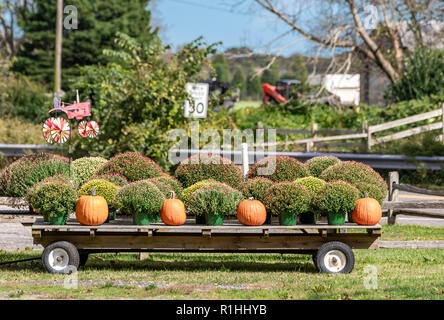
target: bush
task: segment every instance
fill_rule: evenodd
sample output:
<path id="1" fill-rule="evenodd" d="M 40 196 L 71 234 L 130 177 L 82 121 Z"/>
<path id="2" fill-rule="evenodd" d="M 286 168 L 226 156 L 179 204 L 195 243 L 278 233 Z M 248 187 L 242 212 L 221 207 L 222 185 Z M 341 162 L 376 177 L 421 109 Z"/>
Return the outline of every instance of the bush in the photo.
<path id="1" fill-rule="evenodd" d="M 256 200 L 263 202 L 267 192 L 267 190 L 274 184 L 270 179 L 258 177 L 256 178 L 250 179 L 246 181 L 241 184 L 240 189 L 243 194 L 245 198 L 253 198 Z"/>
<path id="2" fill-rule="evenodd" d="M 288 182 L 282 182 L 274 185 L 268 190 L 264 200 L 264 204 L 268 211 L 275 215 L 279 215 L 283 213 L 294 214 L 298 215 L 305 212 L 309 211 L 312 198 L 308 190 L 299 184 Z"/>
<path id="3" fill-rule="evenodd" d="M 182 184 L 186 188 L 200 181 L 208 179 L 213 179 L 220 182 L 225 183 L 233 187 L 237 188 L 244 178 L 241 169 L 231 161 L 218 155 L 204 154 L 197 154 L 183 161 L 178 167 L 175 172 L 175 176 Z"/>
<path id="4" fill-rule="evenodd" d="M 350 213 L 355 209 L 356 201 L 359 197 L 359 190 L 352 185 L 346 182 L 342 181 L 333 181 L 326 184 L 320 191 L 314 199 L 313 204 L 316 209 L 320 212 L 325 215 L 330 214 L 343 214 L 345 215 Z"/>
<path id="5" fill-rule="evenodd" d="M 338 163 L 342 161 L 336 157 L 332 156 L 321 156 L 319 157 L 315 157 L 308 160 L 305 164 L 310 172 L 311 175 L 315 177 L 319 177 L 323 171 L 329 167 Z"/>
<path id="6" fill-rule="evenodd" d="M 109 207 L 113 209 L 113 204 L 114 198 L 116 193 L 119 188 L 118 186 L 108 181 L 101 179 L 93 179 L 82 185 L 78 192 L 78 196 L 90 195 L 93 188 L 96 187 L 96 195 L 101 196 L 105 199 Z"/>
<path id="7" fill-rule="evenodd" d="M 154 184 L 159 183 L 163 183 L 169 185 L 175 193 L 177 197 L 177 198 L 181 199 L 183 190 L 181 183 L 173 177 L 163 175 L 160 177 L 149 179 L 150 182 L 151 180 Z M 169 193 L 167 198 L 171 198 Z"/>
<path id="8" fill-rule="evenodd" d="M 129 214 L 140 214 L 144 213 L 155 217 L 161 210 L 165 197 L 162 193 L 152 182 L 144 181 L 139 181 L 137 182 L 131 183 L 119 189 L 116 194 L 114 200 L 114 207 L 119 209 L 122 213 Z"/>
<path id="9" fill-rule="evenodd" d="M 106 163 L 97 171 L 97 175 L 112 173 L 116 172 L 124 176 L 130 182 L 138 181 L 152 178 L 156 177 L 161 176 L 162 172 L 159 166 L 151 159 L 140 154 L 134 153 L 125 153 L 116 155 L 112 158 Z"/>
<path id="10" fill-rule="evenodd" d="M 294 181 L 294 183 L 298 184 L 306 188 L 309 193 L 310 193 L 312 197 L 316 196 L 319 191 L 324 187 L 326 183 L 325 181 L 315 177 L 306 177 L 304 178 L 300 178 Z"/>
<path id="11" fill-rule="evenodd" d="M 78 186 L 80 186 L 90 179 L 95 175 L 97 171 L 103 164 L 107 162 L 107 160 L 103 158 L 99 157 L 85 157 L 74 160 L 71 165 L 73 179 Z"/>
<path id="12" fill-rule="evenodd" d="M 250 179 L 259 176 L 267 178 L 274 182 L 278 182 L 293 181 L 296 179 L 308 176 L 310 175 L 308 170 L 305 165 L 300 162 L 296 159 L 285 156 L 270 156 L 261 160 L 252 166 L 249 171 L 247 176 L 249 180 Z"/>
<path id="13" fill-rule="evenodd" d="M 328 168 L 321 174 L 319 178 L 324 180 L 328 182 L 336 180 L 341 180 L 353 184 L 359 182 L 364 182 L 378 186 L 385 197 L 387 194 L 387 185 L 384 179 L 375 171 L 370 167 L 362 163 L 357 162 L 353 161 L 347 161 L 339 163 Z"/>
<path id="14" fill-rule="evenodd" d="M 100 179 L 108 181 L 120 187 L 122 187 L 128 184 L 128 180 L 122 175 L 116 172 L 111 173 L 93 176 L 91 179 Z"/>
<path id="15" fill-rule="evenodd" d="M 198 216 L 207 214 L 224 215 L 231 215 L 235 213 L 239 204 L 244 198 L 241 192 L 221 183 L 211 183 L 201 187 L 197 191 L 193 192 L 189 201 L 189 208 L 192 213 Z"/>
<path id="16" fill-rule="evenodd" d="M 172 192 L 174 192 L 174 191 L 173 187 L 169 184 L 163 181 L 158 180 L 154 181 L 152 180 L 154 179 L 148 179 L 146 180 L 141 180 L 143 181 L 150 182 L 154 184 L 162 193 L 166 199 L 171 199 L 172 197 Z"/>
<path id="17" fill-rule="evenodd" d="M 368 196 L 368 197 L 376 199 L 380 204 L 381 205 L 383 204 L 383 200 L 384 200 L 386 196 L 381 190 L 378 186 L 364 182 L 357 182 L 352 185 L 358 189 L 360 193 L 359 197 L 364 199 L 366 192 Z"/>
<path id="18" fill-rule="evenodd" d="M 51 217 L 58 217 L 65 216 L 65 222 L 70 213 L 74 212 L 77 201 L 77 195 L 74 188 L 66 183 L 58 182 L 44 182 L 37 185 L 30 199 L 29 199 L 31 207 L 44 216 Z"/>
<path id="19" fill-rule="evenodd" d="M 182 199 L 186 206 L 187 206 L 189 200 L 192 194 L 200 188 L 206 185 L 217 182 L 218 181 L 211 179 L 206 180 L 200 181 L 184 189 L 182 193 Z"/>

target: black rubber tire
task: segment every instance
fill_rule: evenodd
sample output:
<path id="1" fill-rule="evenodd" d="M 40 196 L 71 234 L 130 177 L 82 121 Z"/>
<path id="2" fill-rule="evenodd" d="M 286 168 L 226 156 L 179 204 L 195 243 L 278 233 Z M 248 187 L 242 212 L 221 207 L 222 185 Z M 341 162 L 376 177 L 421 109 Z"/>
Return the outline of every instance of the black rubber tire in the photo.
<path id="1" fill-rule="evenodd" d="M 72 244 L 66 241 L 57 241 L 45 247 L 42 256 L 42 261 L 45 268 L 49 273 L 60 274 L 66 274 L 71 273 L 72 269 L 78 269 L 80 264 L 80 256 L 78 251 L 76 247 Z M 59 270 L 55 269 L 50 265 L 49 260 L 49 255 L 53 250 L 58 248 L 65 250 L 68 256 L 68 262 L 67 266 L 63 269 Z"/>
<path id="2" fill-rule="evenodd" d="M 353 270 L 355 262 L 354 254 L 351 248 L 347 244 L 340 242 L 336 241 L 332 241 L 324 244 L 320 247 L 316 255 L 316 264 L 320 272 L 333 274 L 340 273 L 344 274 L 349 273 Z M 324 258 L 327 253 L 334 250 L 337 250 L 343 253 L 346 259 L 345 266 L 338 272 L 333 272 L 327 268 L 324 262 Z"/>
<path id="3" fill-rule="evenodd" d="M 79 253 L 80 258 L 79 262 L 79 266 L 82 267 L 84 267 L 86 264 L 88 260 L 89 254 L 87 253 Z"/>

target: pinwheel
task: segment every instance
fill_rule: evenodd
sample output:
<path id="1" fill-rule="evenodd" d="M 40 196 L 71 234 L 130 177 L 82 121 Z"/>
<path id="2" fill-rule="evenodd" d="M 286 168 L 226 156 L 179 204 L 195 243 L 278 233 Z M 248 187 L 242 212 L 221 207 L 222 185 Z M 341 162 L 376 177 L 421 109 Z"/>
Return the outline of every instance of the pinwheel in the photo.
<path id="1" fill-rule="evenodd" d="M 98 136 L 99 132 L 99 127 L 97 123 L 98 122 L 92 121 L 87 124 L 86 129 L 87 136 L 90 138 L 94 138 Z"/>
<path id="2" fill-rule="evenodd" d="M 87 137 L 87 128 L 88 122 L 86 121 L 81 121 L 78 127 L 78 131 L 80 136 L 83 138 Z"/>
<path id="3" fill-rule="evenodd" d="M 54 142 L 59 144 L 63 144 L 64 143 L 68 140 L 70 133 L 70 128 L 69 124 L 67 120 L 63 118 L 57 118 L 53 121 L 53 125 L 51 131 L 51 136 Z"/>
<path id="4" fill-rule="evenodd" d="M 45 140 L 49 143 L 53 143 L 54 142 L 51 135 L 51 132 L 55 118 L 49 118 L 44 122 L 43 127 L 43 136 Z"/>

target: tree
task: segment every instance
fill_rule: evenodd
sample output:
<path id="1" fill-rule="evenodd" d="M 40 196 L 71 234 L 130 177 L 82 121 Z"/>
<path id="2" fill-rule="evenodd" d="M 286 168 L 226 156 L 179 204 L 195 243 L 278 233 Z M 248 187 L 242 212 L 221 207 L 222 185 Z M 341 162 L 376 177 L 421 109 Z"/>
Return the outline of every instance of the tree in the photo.
<path id="1" fill-rule="evenodd" d="M 80 76 L 79 67 L 98 64 L 105 64 L 111 59 L 103 54 L 103 49 L 114 47 L 114 40 L 116 32 L 123 32 L 142 41 L 148 41 L 156 36 L 156 30 L 150 30 L 150 12 L 146 10 L 149 0 L 99 0 L 95 1 L 79 0 L 72 0 L 69 4 L 77 8 L 78 22 L 77 29 L 64 30 L 62 62 L 63 89 L 70 89 L 75 77 Z M 53 85 L 54 63 L 56 1 L 35 0 L 35 11 L 22 11 L 23 17 L 19 24 L 24 33 L 23 45 L 17 54 L 17 60 L 12 69 L 26 75 L 33 79 L 49 85 Z"/>
<path id="2" fill-rule="evenodd" d="M 250 67 L 248 76 L 247 85 L 247 94 L 251 99 L 256 100 L 261 98 L 262 92 L 261 79 L 257 76 L 255 76 L 255 72 L 254 68 Z"/>
<path id="3" fill-rule="evenodd" d="M 86 154 L 96 154 L 109 157 L 117 153 L 129 151 L 143 153 L 157 162 L 164 169 L 168 169 L 172 165 L 168 159 L 168 150 L 175 144 L 167 138 L 169 131 L 176 128 L 184 128 L 187 122 L 183 113 L 183 105 L 188 97 L 185 87 L 187 82 L 198 81 L 203 67 L 210 64 L 208 57 L 216 51 L 213 45 L 208 46 L 199 39 L 185 46 L 174 54 L 167 52 L 168 47 L 164 46 L 158 38 L 148 41 L 139 40 L 119 33 L 117 38 L 115 50 L 105 50 L 104 55 L 112 60 L 106 65 L 85 66 L 81 70 L 82 76 L 77 79 L 75 86 L 91 101 L 93 117 L 100 126 L 100 134 L 97 139 L 83 139 L 73 136 L 73 144 L 76 156 L 82 156 Z"/>
<path id="4" fill-rule="evenodd" d="M 240 65 L 236 65 L 235 72 L 233 76 L 232 83 L 233 87 L 238 88 L 240 89 L 241 97 L 244 98 L 246 97 L 246 80 L 244 76 L 242 66 Z"/>
<path id="5" fill-rule="evenodd" d="M 273 63 L 270 67 L 270 68 L 265 69 L 262 75 L 262 80 L 261 78 L 262 83 L 268 83 L 274 85 L 280 78 L 280 73 L 278 68 L 277 63 Z"/>
<path id="6" fill-rule="evenodd" d="M 350 54 L 356 53 L 377 65 L 387 76 L 393 82 L 399 79 L 402 71 L 404 51 L 400 41 L 400 30 L 403 22 L 408 24 L 408 30 L 415 30 L 417 45 L 424 45 L 421 30 L 421 23 L 434 19 L 439 21 L 443 21 L 443 13 L 440 9 L 439 1 L 423 0 L 337 0 L 293 1 L 290 7 L 286 1 L 272 0 L 253 0 L 258 6 L 273 15 L 303 37 L 318 45 L 325 50 L 328 49 L 332 51 L 334 57 L 337 52 L 344 51 Z M 337 66 L 337 70 L 344 72 L 344 66 Z M 348 59 L 346 65 L 350 64 Z"/>
<path id="7" fill-rule="evenodd" d="M 219 54 L 215 56 L 213 63 L 216 73 L 216 78 L 218 82 L 220 82 L 225 83 L 230 81 L 230 76 L 229 67 L 225 57 L 223 54 Z"/>

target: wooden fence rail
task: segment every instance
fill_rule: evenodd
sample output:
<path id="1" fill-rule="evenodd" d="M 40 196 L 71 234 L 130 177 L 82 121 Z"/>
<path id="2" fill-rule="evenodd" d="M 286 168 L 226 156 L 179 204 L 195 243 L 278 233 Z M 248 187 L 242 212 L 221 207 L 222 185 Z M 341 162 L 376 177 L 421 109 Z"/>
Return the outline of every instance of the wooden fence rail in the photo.
<path id="1" fill-rule="evenodd" d="M 383 208 L 388 210 L 388 224 L 393 225 L 397 223 L 397 216 L 402 214 L 403 215 L 428 217 L 437 218 L 444 218 L 444 213 L 425 211 L 427 209 L 444 209 L 444 200 L 426 200 L 404 201 L 399 201 L 399 190 L 429 195 L 444 196 L 444 192 L 437 190 L 429 190 L 404 184 L 399 184 L 399 172 L 389 172 L 389 179 L 388 184 L 389 188 L 388 201 L 384 201 Z"/>
<path id="2" fill-rule="evenodd" d="M 444 140 L 444 102 L 440 109 L 421 114 L 400 119 L 372 126 L 368 126 L 364 123 L 361 130 L 339 129 L 318 129 L 317 123 L 313 124 L 312 130 L 302 130 L 276 129 L 276 134 L 285 134 L 285 142 L 266 143 L 253 145 L 263 147 L 284 145 L 287 151 L 289 145 L 306 145 L 306 152 L 311 152 L 321 141 L 323 146 L 355 146 L 359 144 L 347 142 L 339 144 L 333 141 L 347 140 L 364 139 L 360 146 L 365 144 L 368 151 L 374 146 L 383 143 L 397 140 L 430 131 L 442 129 L 442 133 L 439 139 Z M 375 133 L 426 120 L 431 119 L 441 117 L 440 121 L 416 127 L 406 130 L 380 137 L 372 137 Z M 311 138 L 288 141 L 288 134 L 294 134 L 311 135 Z M 319 137 L 319 135 L 330 135 L 326 137 Z M 264 129 L 259 124 L 259 129 Z M 328 140 L 332 143 L 325 144 Z"/>

